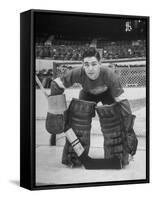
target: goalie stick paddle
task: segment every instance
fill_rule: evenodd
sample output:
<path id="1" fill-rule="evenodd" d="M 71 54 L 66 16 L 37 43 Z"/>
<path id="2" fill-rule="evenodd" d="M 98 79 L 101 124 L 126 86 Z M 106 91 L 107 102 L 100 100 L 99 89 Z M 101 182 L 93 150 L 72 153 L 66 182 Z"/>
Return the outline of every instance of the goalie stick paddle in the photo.
<path id="1" fill-rule="evenodd" d="M 65 132 L 66 137 L 72 146 L 77 155 L 81 161 L 85 168 L 86 169 L 90 170 L 95 169 L 120 169 L 122 168 L 122 164 L 120 159 L 117 157 L 112 158 L 108 159 L 98 158 L 92 158 L 89 156 L 74 132 L 73 132 L 72 128 L 71 131 L 69 128 L 69 130 Z"/>

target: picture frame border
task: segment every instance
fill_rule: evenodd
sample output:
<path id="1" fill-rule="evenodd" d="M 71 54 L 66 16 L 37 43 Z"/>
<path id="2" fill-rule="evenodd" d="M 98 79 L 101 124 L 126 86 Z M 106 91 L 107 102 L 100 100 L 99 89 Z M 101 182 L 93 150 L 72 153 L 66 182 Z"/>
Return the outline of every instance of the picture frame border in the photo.
<path id="1" fill-rule="evenodd" d="M 149 123 L 150 115 L 149 110 L 150 104 L 149 87 L 150 79 L 149 75 L 150 61 L 149 43 L 150 39 L 150 17 L 148 16 L 123 15 L 119 14 L 108 14 L 96 13 L 76 12 L 66 11 L 44 10 L 33 9 L 20 13 L 20 186 L 32 190 L 57 189 L 69 188 L 73 188 L 102 186 L 134 184 L 149 183 L 150 181 L 150 136 Z M 67 14 L 71 17 L 72 15 L 81 16 L 88 16 L 118 18 L 127 18 L 134 19 L 138 18 L 141 19 L 146 20 L 146 27 L 147 25 L 146 36 L 146 179 L 132 180 L 119 181 L 97 182 L 86 183 L 70 184 L 47 185 L 37 186 L 36 183 L 36 157 L 35 152 L 36 130 L 36 126 L 35 121 L 36 117 L 35 113 L 36 113 L 35 103 L 36 98 L 35 87 L 35 37 L 34 28 L 34 17 L 36 13 L 41 13 L 60 14 L 58 15 Z"/>

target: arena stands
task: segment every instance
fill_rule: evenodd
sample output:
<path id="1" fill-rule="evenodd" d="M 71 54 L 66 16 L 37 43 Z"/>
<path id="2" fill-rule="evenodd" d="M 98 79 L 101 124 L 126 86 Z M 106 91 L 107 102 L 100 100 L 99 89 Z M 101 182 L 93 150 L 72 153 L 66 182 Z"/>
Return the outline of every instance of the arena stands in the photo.
<path id="1" fill-rule="evenodd" d="M 40 59 L 49 58 L 53 60 L 71 60 L 78 61 L 82 59 L 82 55 L 85 48 L 89 46 L 91 42 L 87 41 L 81 42 L 66 41 L 62 40 L 64 41 L 55 42 L 51 45 L 40 44 L 36 44 L 36 49 L 35 54 L 36 52 L 36 58 L 42 58 Z M 137 41 L 114 41 L 116 42 L 98 41 L 97 44 L 97 48 L 101 50 L 102 50 L 102 55 L 103 59 L 113 59 L 126 58 L 130 58 L 145 57 L 146 55 L 146 45 L 145 40 L 139 40 Z"/>
<path id="2" fill-rule="evenodd" d="M 145 44 L 146 46 L 145 41 L 140 40 L 138 41 L 121 41 L 108 43 L 98 42 L 98 48 L 102 48 L 103 50 L 103 57 L 106 59 L 113 59 L 126 58 L 130 58 L 145 57 L 146 53 L 145 48 L 146 50 Z"/>
<path id="3" fill-rule="evenodd" d="M 41 59 L 45 58 L 49 58 L 53 60 L 81 60 L 83 51 L 84 51 L 84 47 L 78 46 L 67 46 L 63 45 L 59 46 L 55 45 L 50 46 L 40 45 L 42 46 L 38 45 L 36 47 L 36 58 L 41 58 Z"/>

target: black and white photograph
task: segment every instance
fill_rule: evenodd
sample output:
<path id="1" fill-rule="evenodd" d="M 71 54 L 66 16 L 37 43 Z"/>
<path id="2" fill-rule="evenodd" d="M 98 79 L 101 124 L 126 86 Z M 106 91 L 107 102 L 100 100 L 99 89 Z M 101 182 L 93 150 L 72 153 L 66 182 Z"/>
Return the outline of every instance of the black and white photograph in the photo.
<path id="1" fill-rule="evenodd" d="M 37 10 L 33 12 L 33 45 L 34 79 L 35 103 L 34 124 L 35 128 L 34 139 L 34 167 L 35 187 L 76 187 L 97 185 L 104 185 L 148 182 L 149 145 L 148 141 L 149 137 L 149 131 L 147 127 L 147 99 L 149 83 L 147 78 L 149 68 L 148 53 L 149 43 L 148 32 L 149 30 L 148 17 L 104 14 L 80 13 Z"/>
<path id="2" fill-rule="evenodd" d="M 49 185 L 117 181 L 146 179 L 146 44 L 147 28 L 146 20 L 140 18 L 104 17 L 87 16 L 67 14 L 38 13 L 35 17 L 35 48 L 36 70 L 36 185 Z"/>

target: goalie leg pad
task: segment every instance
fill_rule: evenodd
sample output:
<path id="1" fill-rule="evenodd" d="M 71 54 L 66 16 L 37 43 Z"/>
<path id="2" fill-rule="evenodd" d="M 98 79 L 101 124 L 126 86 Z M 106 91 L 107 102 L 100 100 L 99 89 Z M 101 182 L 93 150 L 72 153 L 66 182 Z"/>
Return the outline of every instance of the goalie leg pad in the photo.
<path id="1" fill-rule="evenodd" d="M 95 103 L 81 100 L 75 99 L 73 99 L 70 104 L 68 111 L 69 115 L 69 125 L 72 129 L 78 138 L 88 155 L 88 153 L 90 145 L 90 134 L 92 117 L 95 115 Z M 63 164 L 75 166 L 80 166 L 81 164 L 80 159 L 79 161 L 78 157 L 72 148 L 69 142 L 66 139 L 66 141 L 63 152 L 62 161 Z"/>
<path id="2" fill-rule="evenodd" d="M 70 143 L 67 139 L 66 137 L 66 142 L 64 146 L 62 157 L 62 164 L 64 164 L 71 167 L 78 167 L 82 165 L 81 161 L 80 160 L 75 152 L 72 147 Z"/>
<path id="3" fill-rule="evenodd" d="M 116 156 L 120 159 L 121 159 L 123 165 L 128 164 L 128 154 L 125 150 L 124 141 L 124 136 L 121 125 L 122 123 L 120 115 L 120 112 L 116 103 L 113 104 L 108 106 L 104 106 L 96 107 L 96 110 L 100 120 L 101 129 L 103 133 L 104 137 L 104 155 L 107 159 L 116 157 Z"/>

